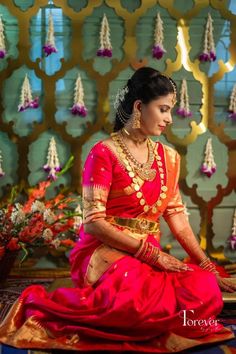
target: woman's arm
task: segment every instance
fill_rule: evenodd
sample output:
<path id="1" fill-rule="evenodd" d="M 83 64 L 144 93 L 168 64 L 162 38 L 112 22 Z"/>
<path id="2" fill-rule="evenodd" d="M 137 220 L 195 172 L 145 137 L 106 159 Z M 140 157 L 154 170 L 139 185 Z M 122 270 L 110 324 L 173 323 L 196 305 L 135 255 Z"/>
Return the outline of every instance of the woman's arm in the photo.
<path id="1" fill-rule="evenodd" d="M 183 213 L 178 213 L 168 218 L 167 222 L 173 234 L 178 241 L 193 260 L 204 269 L 208 270 L 214 273 L 216 276 L 218 284 L 222 291 L 231 292 L 231 293 L 236 291 L 236 285 L 228 278 L 222 278 L 216 270 L 214 263 L 211 262 L 209 258 L 207 258 L 204 252 L 201 248 L 194 234 L 185 214 Z"/>
<path id="2" fill-rule="evenodd" d="M 133 254 L 137 251 L 140 245 L 140 240 L 130 237 L 121 231 L 114 227 L 104 219 L 99 219 L 99 220 L 92 222 L 84 224 L 84 228 L 85 232 L 90 234 L 94 236 L 98 239 L 103 243 L 108 245 L 114 248 Z"/>
<path id="3" fill-rule="evenodd" d="M 201 262 L 206 256 L 204 252 L 201 248 L 199 243 L 194 234 L 187 218 L 185 214 L 183 212 L 181 213 L 173 214 L 172 216 L 167 219 L 166 220 L 170 229 L 175 237 L 188 254 L 197 264 L 201 263 Z"/>

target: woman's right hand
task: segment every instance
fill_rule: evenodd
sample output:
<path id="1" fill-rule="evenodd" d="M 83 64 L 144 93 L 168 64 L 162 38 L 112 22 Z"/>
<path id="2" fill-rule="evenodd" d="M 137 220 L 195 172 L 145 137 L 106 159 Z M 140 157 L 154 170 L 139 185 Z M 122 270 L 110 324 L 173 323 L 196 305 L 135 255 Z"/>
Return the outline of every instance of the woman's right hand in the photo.
<path id="1" fill-rule="evenodd" d="M 174 257 L 164 252 L 160 251 L 160 256 L 157 261 L 156 264 L 157 267 L 161 269 L 166 271 L 170 271 L 179 272 L 188 270 L 192 271 L 194 270 L 187 265 Z"/>

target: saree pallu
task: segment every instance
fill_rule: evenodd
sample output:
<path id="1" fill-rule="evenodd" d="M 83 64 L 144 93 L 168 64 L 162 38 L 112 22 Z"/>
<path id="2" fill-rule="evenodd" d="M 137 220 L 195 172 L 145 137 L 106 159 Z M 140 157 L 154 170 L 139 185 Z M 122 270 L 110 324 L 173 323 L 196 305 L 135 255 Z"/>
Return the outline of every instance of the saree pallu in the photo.
<path id="1" fill-rule="evenodd" d="M 85 232 L 84 224 L 105 218 L 115 228 L 131 237 L 139 239 L 144 238 L 161 248 L 158 221 L 162 214 L 166 220 L 177 213 L 183 213 L 184 207 L 178 190 L 179 156 L 173 149 L 159 143 L 155 145 L 162 162 L 162 172 L 164 172 L 167 189 L 155 213 L 150 209 L 145 212 L 127 172 L 118 155 L 102 142 L 98 142 L 92 149 L 86 161 L 83 172 L 84 225 L 80 228 L 80 239 L 70 256 L 72 278 L 76 288 L 60 288 L 48 294 L 42 286 L 31 286 L 25 290 L 15 304 L 0 328 L 0 342 L 21 348 L 52 348 L 76 350 L 107 350 L 162 353 L 176 352 L 195 346 L 234 338 L 232 331 L 222 326 L 216 318 L 223 306 L 221 293 L 214 275 L 193 264 L 188 264 L 194 271 L 171 272 L 155 269 L 126 253 L 103 244 L 95 237 Z M 154 180 L 143 182 L 142 192 L 145 197 L 145 202 L 152 206 L 160 196 L 161 191 L 160 178 L 158 172 Z M 152 167 L 158 169 L 156 160 Z"/>

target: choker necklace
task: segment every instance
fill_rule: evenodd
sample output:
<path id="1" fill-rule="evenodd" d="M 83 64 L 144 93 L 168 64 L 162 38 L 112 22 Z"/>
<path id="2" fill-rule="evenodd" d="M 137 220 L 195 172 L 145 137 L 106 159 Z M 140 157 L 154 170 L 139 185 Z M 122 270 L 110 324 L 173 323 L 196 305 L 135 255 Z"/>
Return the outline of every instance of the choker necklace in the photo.
<path id="1" fill-rule="evenodd" d="M 143 139 L 136 138 L 129 133 L 125 128 L 122 128 L 121 131 L 123 134 L 124 132 L 127 137 L 128 138 L 133 141 L 135 142 L 142 143 L 146 142 L 148 138 L 147 137 Z"/>

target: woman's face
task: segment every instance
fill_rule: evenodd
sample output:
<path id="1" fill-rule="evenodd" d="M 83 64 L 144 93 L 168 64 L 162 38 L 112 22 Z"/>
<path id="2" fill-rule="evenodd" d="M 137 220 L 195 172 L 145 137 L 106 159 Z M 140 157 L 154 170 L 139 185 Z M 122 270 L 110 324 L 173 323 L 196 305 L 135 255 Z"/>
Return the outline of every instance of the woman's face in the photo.
<path id="1" fill-rule="evenodd" d="M 169 93 L 168 95 L 159 97 L 159 98 L 151 101 L 150 103 L 146 104 L 141 103 L 137 108 L 141 109 L 141 123 L 140 132 L 145 135 L 149 135 L 158 136 L 163 132 L 167 125 L 172 124 L 172 118 L 171 111 L 173 107 L 173 103 L 174 95 L 173 93 Z"/>

